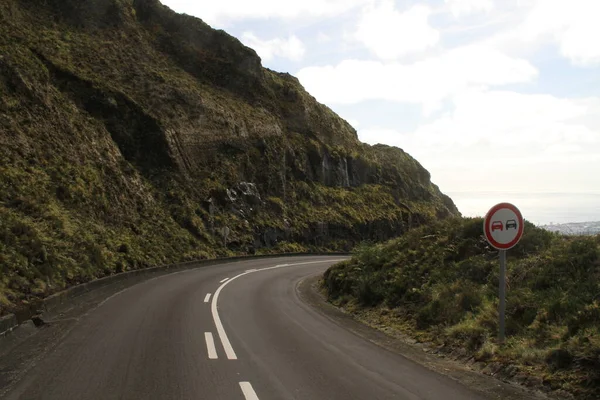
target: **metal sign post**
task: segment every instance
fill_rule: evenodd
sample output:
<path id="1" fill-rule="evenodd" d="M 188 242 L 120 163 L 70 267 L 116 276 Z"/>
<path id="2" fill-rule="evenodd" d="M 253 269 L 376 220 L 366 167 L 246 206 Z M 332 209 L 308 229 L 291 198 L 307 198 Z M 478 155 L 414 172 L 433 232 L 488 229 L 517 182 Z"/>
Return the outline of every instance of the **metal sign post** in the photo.
<path id="1" fill-rule="evenodd" d="M 522 237 L 524 227 L 524 223 L 522 215 L 518 209 L 513 205 L 509 203 L 501 203 L 491 208 L 484 220 L 484 234 L 490 245 L 499 250 L 499 259 L 500 263 L 499 278 L 499 325 L 498 340 L 500 344 L 504 343 L 505 337 L 505 321 L 506 299 L 506 251 L 516 245 Z"/>
<path id="2" fill-rule="evenodd" d="M 506 250 L 500 250 L 499 253 L 500 262 L 499 283 L 499 325 L 498 340 L 500 344 L 504 343 L 505 337 L 505 311 L 506 305 L 505 301 L 506 277 Z"/>

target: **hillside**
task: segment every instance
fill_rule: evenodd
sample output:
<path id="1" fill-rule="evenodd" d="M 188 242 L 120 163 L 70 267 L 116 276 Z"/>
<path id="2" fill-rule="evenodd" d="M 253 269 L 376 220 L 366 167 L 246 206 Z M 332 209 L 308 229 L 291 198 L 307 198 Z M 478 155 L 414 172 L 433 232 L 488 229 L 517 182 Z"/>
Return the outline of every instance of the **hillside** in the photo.
<path id="1" fill-rule="evenodd" d="M 482 235 L 482 219 L 451 218 L 444 221 L 421 227 L 387 243 L 359 248 L 351 260 L 329 269 L 325 274 L 324 283 L 329 299 L 369 323 L 411 336 L 420 341 L 432 343 L 442 351 L 476 363 L 486 363 L 488 372 L 551 391 L 567 391 L 583 399 L 600 399 L 600 237 L 567 237 L 552 233 L 527 223 L 520 243 L 508 252 L 506 329 L 507 339 L 505 346 L 497 345 L 498 317 L 498 252 L 490 247 Z"/>
<path id="2" fill-rule="evenodd" d="M 122 271 L 184 260 L 247 253 L 319 249 L 346 250 L 362 240 L 386 240 L 422 223 L 458 214 L 453 202 L 431 183 L 429 174 L 417 161 L 398 148 L 362 145 L 352 127 L 306 92 L 295 77 L 263 68 L 257 54 L 223 31 L 214 30 L 197 18 L 176 14 L 155 0 L 2 0 L 0 10 L 0 314 L 28 305 L 31 301 L 73 284 Z"/>

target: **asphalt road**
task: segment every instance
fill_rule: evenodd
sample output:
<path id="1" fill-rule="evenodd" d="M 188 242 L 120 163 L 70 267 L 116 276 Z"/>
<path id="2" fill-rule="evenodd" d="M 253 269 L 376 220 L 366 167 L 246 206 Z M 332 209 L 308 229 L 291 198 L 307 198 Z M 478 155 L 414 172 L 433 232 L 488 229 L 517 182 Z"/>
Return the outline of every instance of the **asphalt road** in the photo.
<path id="1" fill-rule="evenodd" d="M 251 400 L 312 399 L 398 399 L 407 400 L 426 399 L 477 400 L 485 398 L 452 380 L 372 343 L 347 330 L 301 300 L 296 289 L 298 283 L 305 278 L 322 272 L 339 257 L 292 258 L 253 260 L 191 270 L 161 277 L 134 286 L 109 298 L 79 321 L 66 337 L 21 380 L 5 398 L 10 399 L 88 400 L 95 399 L 242 399 Z"/>

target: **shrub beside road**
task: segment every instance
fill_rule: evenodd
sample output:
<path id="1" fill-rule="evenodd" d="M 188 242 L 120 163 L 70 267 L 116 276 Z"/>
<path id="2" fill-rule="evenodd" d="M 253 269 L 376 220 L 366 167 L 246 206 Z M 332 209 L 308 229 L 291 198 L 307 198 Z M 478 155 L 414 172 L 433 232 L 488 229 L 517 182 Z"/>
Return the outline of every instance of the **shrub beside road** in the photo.
<path id="1" fill-rule="evenodd" d="M 324 284 L 330 301 L 372 324 L 407 334 L 419 341 L 432 343 L 448 351 L 462 349 L 477 362 L 496 363 L 504 366 L 511 365 L 511 375 L 533 377 L 548 390 L 564 390 L 581 398 L 600 399 L 600 236 L 564 236 L 544 230 L 526 222 L 524 235 L 520 243 L 508 252 L 506 342 L 502 347 L 497 343 L 498 317 L 498 252 L 490 247 L 482 235 L 482 219 L 453 218 L 419 228 L 384 244 L 364 245 L 356 250 L 352 259 L 330 268 L 324 276 Z"/>

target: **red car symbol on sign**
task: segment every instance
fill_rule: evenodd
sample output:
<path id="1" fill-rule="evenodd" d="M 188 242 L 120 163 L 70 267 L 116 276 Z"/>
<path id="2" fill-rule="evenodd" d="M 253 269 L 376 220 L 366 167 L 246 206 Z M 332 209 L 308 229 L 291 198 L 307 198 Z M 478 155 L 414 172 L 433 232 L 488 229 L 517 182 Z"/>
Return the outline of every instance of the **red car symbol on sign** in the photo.
<path id="1" fill-rule="evenodd" d="M 491 227 L 492 232 L 496 231 L 497 230 L 503 231 L 504 227 L 502 222 L 500 221 L 493 221 Z"/>

